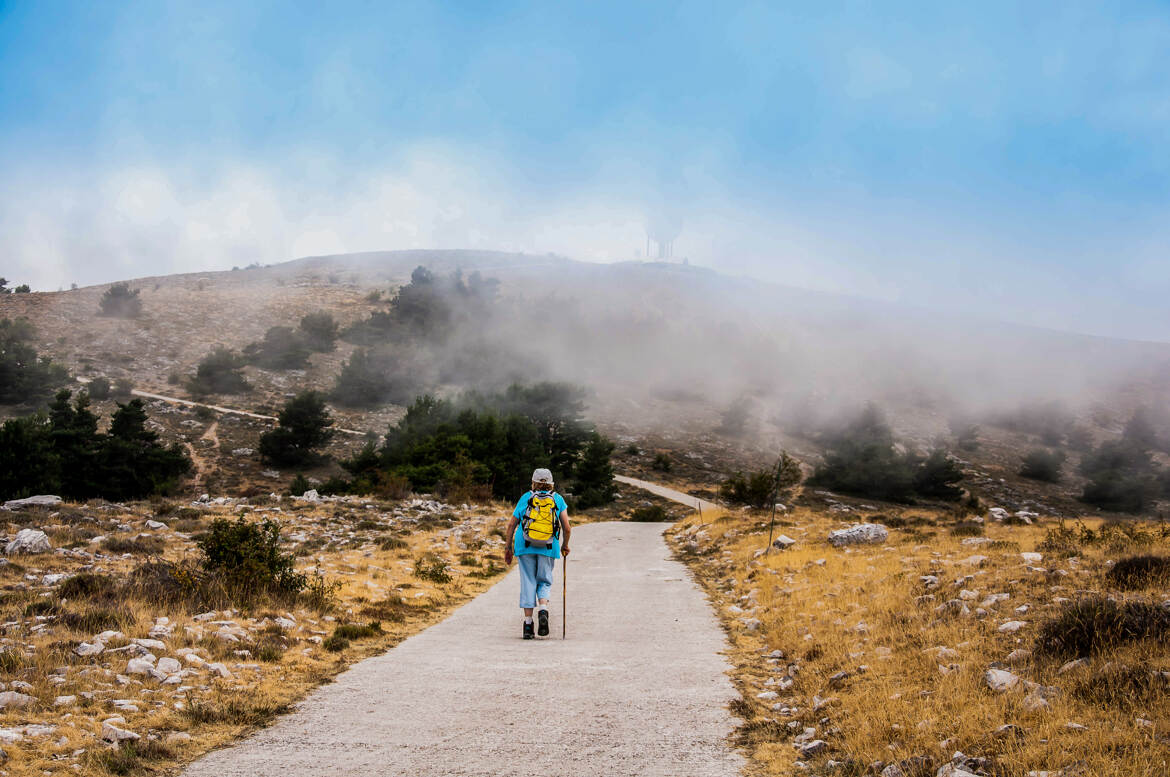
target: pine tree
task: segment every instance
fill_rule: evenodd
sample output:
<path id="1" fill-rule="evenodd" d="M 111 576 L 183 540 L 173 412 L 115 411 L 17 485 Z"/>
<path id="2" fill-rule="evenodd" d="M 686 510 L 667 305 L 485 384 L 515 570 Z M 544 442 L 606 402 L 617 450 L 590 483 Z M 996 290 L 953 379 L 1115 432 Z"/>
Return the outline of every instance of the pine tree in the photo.
<path id="1" fill-rule="evenodd" d="M 334 424 L 326 406 L 324 396 L 317 391 L 305 391 L 288 401 L 278 415 L 278 427 L 260 436 L 259 448 L 262 459 L 266 462 L 284 466 L 309 463 L 317 457 L 316 449 L 324 445 L 332 438 L 333 430 L 329 428 Z"/>
<path id="2" fill-rule="evenodd" d="M 580 461 L 577 466 L 574 485 L 575 507 L 586 508 L 607 504 L 613 501 L 616 495 L 616 489 L 613 478 L 614 472 L 609 459 L 615 448 L 613 443 L 597 432 L 593 432 L 589 437 Z"/>

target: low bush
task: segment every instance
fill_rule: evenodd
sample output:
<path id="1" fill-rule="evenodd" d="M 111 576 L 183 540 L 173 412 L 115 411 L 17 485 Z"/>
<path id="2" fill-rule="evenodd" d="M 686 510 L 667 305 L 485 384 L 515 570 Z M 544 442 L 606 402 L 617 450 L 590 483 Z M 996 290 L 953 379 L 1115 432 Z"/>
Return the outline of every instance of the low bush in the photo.
<path id="1" fill-rule="evenodd" d="M 444 584 L 450 582 L 452 578 L 446 567 L 446 562 L 440 557 L 432 552 L 418 558 L 415 563 L 414 576 L 438 584 Z"/>
<path id="2" fill-rule="evenodd" d="M 339 652 L 346 649 L 350 646 L 350 641 L 335 634 L 323 639 L 322 644 L 323 648 L 330 652 Z"/>
<path id="3" fill-rule="evenodd" d="M 732 503 L 758 508 L 769 507 L 775 499 L 786 499 L 803 478 L 799 463 L 786 452 L 782 452 L 776 466 L 770 469 L 746 473 L 738 472 L 733 474 L 721 485 L 720 496 Z"/>
<path id="4" fill-rule="evenodd" d="M 108 378 L 98 376 L 91 380 L 86 387 L 86 391 L 91 398 L 97 400 L 104 400 L 109 398 L 112 390 L 112 385 Z"/>
<path id="5" fill-rule="evenodd" d="M 116 554 L 153 555 L 161 554 L 165 548 L 165 543 L 161 538 L 149 536 L 131 538 L 127 537 L 109 537 L 102 541 L 103 550 Z"/>
<path id="6" fill-rule="evenodd" d="M 243 357 L 247 362 L 268 369 L 278 370 L 301 369 L 307 365 L 311 350 L 303 337 L 289 327 L 275 326 L 267 330 L 263 340 L 250 344 L 244 348 Z"/>
<path id="7" fill-rule="evenodd" d="M 187 387 L 192 393 L 200 396 L 210 394 L 232 394 L 245 393 L 251 390 L 251 386 L 244 377 L 242 371 L 245 361 L 233 351 L 222 346 L 218 346 L 198 363 L 195 375 L 188 382 Z"/>
<path id="8" fill-rule="evenodd" d="M 986 532 L 983 524 L 973 521 L 965 521 L 956 524 L 951 527 L 950 532 L 953 536 L 962 537 L 972 537 L 981 536 Z"/>
<path id="9" fill-rule="evenodd" d="M 1120 602 L 1100 596 L 1092 596 L 1065 604 L 1059 614 L 1041 624 L 1036 641 L 1037 653 L 1063 659 L 1090 656 L 1124 644 L 1147 639 L 1156 640 L 1170 637 L 1170 611 L 1156 603 L 1140 601 Z"/>
<path id="10" fill-rule="evenodd" d="M 293 595 L 301 593 L 308 583 L 306 576 L 295 571 L 293 555 L 281 551 L 279 525 L 267 519 L 259 524 L 251 523 L 240 517 L 234 522 L 224 519 L 213 520 L 208 532 L 196 541 L 203 554 L 202 563 L 204 570 L 220 579 L 226 588 L 246 597 L 258 593 Z"/>
<path id="11" fill-rule="evenodd" d="M 95 766 L 107 773 L 115 775 L 132 775 L 142 773 L 151 773 L 157 770 L 155 762 L 175 759 L 175 754 L 162 743 L 147 738 L 121 743 L 118 747 L 93 749 L 86 752 L 86 759 L 90 765 Z"/>
<path id="12" fill-rule="evenodd" d="M 1018 473 L 1023 477 L 1049 483 L 1056 483 L 1060 481 L 1062 476 L 1061 470 L 1066 458 L 1065 452 L 1059 450 L 1055 451 L 1037 448 L 1030 451 L 1023 457 L 1022 465 Z"/>
<path id="13" fill-rule="evenodd" d="M 194 725 L 229 725 L 258 726 L 265 724 L 277 716 L 287 713 L 290 709 L 289 704 L 273 702 L 253 692 L 242 691 L 220 696 L 210 701 L 188 696 L 186 704 L 179 714 Z"/>
<path id="14" fill-rule="evenodd" d="M 412 606 L 399 595 L 390 595 L 386 599 L 368 604 L 361 609 L 360 614 L 365 617 L 371 618 L 379 622 L 386 622 L 397 623 L 402 622 L 408 617 L 412 610 Z"/>
<path id="15" fill-rule="evenodd" d="M 1119 559 L 1106 574 L 1107 581 L 1119 590 L 1135 590 L 1158 586 L 1170 586 L 1170 557 L 1150 555 L 1140 555 Z"/>
<path id="16" fill-rule="evenodd" d="M 380 622 L 372 621 L 366 624 L 346 624 L 338 625 L 334 631 L 334 636 L 347 640 L 353 641 L 370 638 L 382 635 L 383 633 Z"/>
<path id="17" fill-rule="evenodd" d="M 114 578 L 107 575 L 88 572 L 83 572 L 68 578 L 57 588 L 57 596 L 62 599 L 84 599 L 92 601 L 116 601 L 119 596 L 119 582 Z"/>
<path id="18" fill-rule="evenodd" d="M 666 453 L 657 453 L 652 461 L 651 468 L 656 471 L 665 472 L 670 472 L 673 466 L 671 457 Z"/>
<path id="19" fill-rule="evenodd" d="M 334 350 L 339 333 L 338 325 L 330 313 L 324 312 L 316 312 L 302 317 L 299 323 L 298 331 L 306 345 L 314 351 L 327 352 Z"/>
<path id="20" fill-rule="evenodd" d="M 630 515 L 629 520 L 635 522 L 663 522 L 669 519 L 666 509 L 660 505 L 646 505 L 634 509 Z"/>
<path id="21" fill-rule="evenodd" d="M 1170 690 L 1170 681 L 1164 673 L 1148 665 L 1133 666 L 1112 662 L 1090 674 L 1074 677 L 1071 684 L 1071 695 L 1096 705 L 1105 705 L 1122 708 L 1144 707 L 1161 704 Z"/>

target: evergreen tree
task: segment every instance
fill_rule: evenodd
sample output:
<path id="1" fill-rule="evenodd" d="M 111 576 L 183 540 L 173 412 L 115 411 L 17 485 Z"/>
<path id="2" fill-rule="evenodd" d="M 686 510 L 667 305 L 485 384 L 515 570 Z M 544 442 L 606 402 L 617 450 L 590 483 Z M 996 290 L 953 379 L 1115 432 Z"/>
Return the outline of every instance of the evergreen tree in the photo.
<path id="1" fill-rule="evenodd" d="M 279 413 L 278 427 L 260 436 L 259 449 L 262 458 L 265 462 L 283 466 L 309 463 L 317 457 L 317 449 L 326 444 L 333 436 L 333 420 L 328 411 L 323 394 L 315 391 L 305 391 L 288 401 Z"/>
<path id="2" fill-rule="evenodd" d="M 306 315 L 300 319 L 298 330 L 308 347 L 315 351 L 322 352 L 328 352 L 334 350 L 339 333 L 339 327 L 333 316 L 326 312 L 319 312 Z"/>
<path id="3" fill-rule="evenodd" d="M 139 297 L 140 293 L 138 289 L 131 290 L 128 283 L 116 283 L 109 287 L 103 294 L 99 302 L 99 315 L 118 318 L 136 318 L 142 314 L 142 303 Z"/>
<path id="4" fill-rule="evenodd" d="M 39 357 L 33 345 L 35 330 L 26 318 L 11 319 L 3 317 L 0 321 L 0 404 L 17 404 L 42 401 L 52 390 L 69 379 L 65 368 L 55 364 L 47 357 Z"/>
<path id="5" fill-rule="evenodd" d="M 193 393 L 199 395 L 222 393 L 226 394 L 245 393 L 251 389 L 242 372 L 244 362 L 237 354 L 221 345 L 217 347 L 198 364 L 195 376 L 188 383 L 188 389 Z"/>
<path id="6" fill-rule="evenodd" d="M 574 506 L 584 509 L 611 503 L 617 494 L 613 478 L 614 472 L 610 459 L 615 447 L 611 441 L 595 431 L 590 434 L 577 468 L 574 480 Z"/>
<path id="7" fill-rule="evenodd" d="M 302 336 L 289 327 L 276 326 L 268 329 L 262 341 L 250 344 L 244 348 L 244 358 L 249 362 L 268 369 L 282 370 L 303 368 L 307 365 L 311 350 Z"/>

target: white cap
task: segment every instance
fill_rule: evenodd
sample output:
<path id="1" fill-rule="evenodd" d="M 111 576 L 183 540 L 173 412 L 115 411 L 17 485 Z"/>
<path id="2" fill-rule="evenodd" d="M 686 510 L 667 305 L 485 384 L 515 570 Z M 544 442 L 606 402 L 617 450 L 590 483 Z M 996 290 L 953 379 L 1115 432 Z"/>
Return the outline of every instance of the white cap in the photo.
<path id="1" fill-rule="evenodd" d="M 532 482 L 539 483 L 553 484 L 555 482 L 549 469 L 539 468 L 533 471 Z"/>

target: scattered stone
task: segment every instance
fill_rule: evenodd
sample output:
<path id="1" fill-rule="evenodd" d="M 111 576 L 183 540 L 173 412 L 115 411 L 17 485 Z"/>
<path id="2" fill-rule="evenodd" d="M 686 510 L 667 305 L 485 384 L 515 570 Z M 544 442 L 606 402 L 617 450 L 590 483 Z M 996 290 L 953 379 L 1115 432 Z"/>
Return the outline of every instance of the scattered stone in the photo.
<path id="1" fill-rule="evenodd" d="M 1088 667 L 1089 661 L 1084 658 L 1080 658 L 1068 662 L 1062 665 L 1057 671 L 1057 676 L 1062 675 L 1075 670 Z"/>
<path id="2" fill-rule="evenodd" d="M 167 736 L 165 740 L 166 744 L 173 744 L 187 742 L 191 740 L 191 735 L 186 732 L 173 732 Z"/>
<path id="3" fill-rule="evenodd" d="M 167 529 L 168 527 L 166 523 L 155 520 L 147 520 L 145 523 L 146 527 L 153 530 Z"/>
<path id="4" fill-rule="evenodd" d="M 0 709 L 15 709 L 24 708 L 29 706 L 36 702 L 36 698 L 29 695 L 13 691 L 4 691 L 0 693 Z"/>
<path id="5" fill-rule="evenodd" d="M 62 501 L 61 497 L 53 495 L 34 495 L 26 498 L 6 501 L 3 505 L 5 509 L 12 510 L 18 510 L 26 507 L 43 506 L 54 506 L 60 504 Z"/>
<path id="6" fill-rule="evenodd" d="M 848 528 L 834 531 L 828 535 L 828 542 L 837 547 L 858 544 L 874 544 L 884 542 L 888 539 L 889 534 L 887 528 L 879 524 L 866 523 L 862 524 L 856 524 Z"/>
<path id="7" fill-rule="evenodd" d="M 4 552 L 8 555 L 26 553 L 31 554 L 49 552 L 52 548 L 46 534 L 42 531 L 34 529 L 22 529 L 17 534 L 15 538 L 8 543 Z"/>
<path id="8" fill-rule="evenodd" d="M 782 534 L 774 540 L 772 546 L 780 550 L 785 550 L 795 545 L 797 540 Z"/>
<path id="9" fill-rule="evenodd" d="M 170 657 L 163 657 L 158 660 L 156 667 L 159 671 L 169 675 L 182 671 L 182 665 L 178 660 Z"/>
<path id="10" fill-rule="evenodd" d="M 128 740 L 132 741 L 140 739 L 138 734 L 128 730 L 120 728 L 112 723 L 108 721 L 103 724 L 101 736 L 102 740 L 115 744 Z"/>
<path id="11" fill-rule="evenodd" d="M 816 739 L 799 745 L 798 748 L 802 757 L 810 757 L 822 753 L 828 749 L 828 743 L 820 739 Z"/>
<path id="12" fill-rule="evenodd" d="M 886 766 L 880 773 L 880 777 L 929 777 L 933 772 L 933 761 L 927 756 L 923 755 L 909 758 Z"/>
<path id="13" fill-rule="evenodd" d="M 105 648 L 103 644 L 95 641 L 94 643 L 81 642 L 78 646 L 74 648 L 74 653 L 79 656 L 84 657 L 101 654 Z"/>
<path id="14" fill-rule="evenodd" d="M 1013 620 L 1001 624 L 997 629 L 998 632 L 1008 634 L 1015 633 L 1028 624 L 1023 621 Z"/>
<path id="15" fill-rule="evenodd" d="M 1015 687 L 1019 684 L 1020 678 L 1016 675 L 1008 671 L 999 669 L 988 669 L 984 674 L 983 678 L 985 683 L 991 690 L 1002 693 Z"/>
<path id="16" fill-rule="evenodd" d="M 155 668 L 153 663 L 144 657 L 129 659 L 125 670 L 127 674 L 144 674 L 149 675 Z"/>
<path id="17" fill-rule="evenodd" d="M 1027 649 L 1020 648 L 1012 651 L 1006 658 L 1006 663 L 1011 666 L 1017 666 L 1030 662 L 1032 655 L 1032 651 Z"/>

